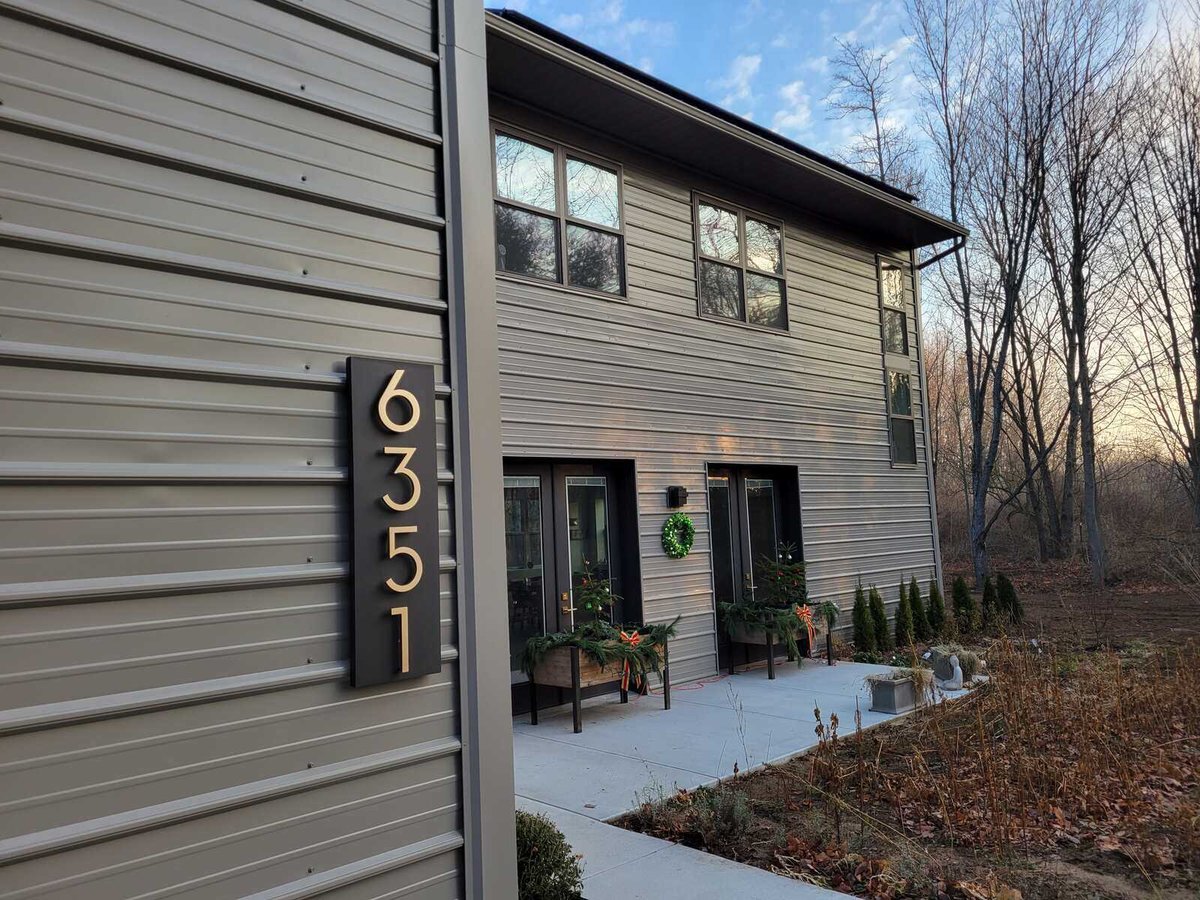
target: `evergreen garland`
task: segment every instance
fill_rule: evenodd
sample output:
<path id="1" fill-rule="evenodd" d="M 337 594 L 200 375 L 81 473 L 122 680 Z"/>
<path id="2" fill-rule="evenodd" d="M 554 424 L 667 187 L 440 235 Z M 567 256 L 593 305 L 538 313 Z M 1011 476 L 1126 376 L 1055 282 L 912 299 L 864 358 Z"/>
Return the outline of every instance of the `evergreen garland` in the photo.
<path id="1" fill-rule="evenodd" d="M 868 653 L 875 652 L 877 648 L 877 640 L 874 626 L 874 622 L 869 610 L 864 590 L 860 581 L 856 589 L 854 604 L 852 612 L 853 640 L 855 651 Z"/>
<path id="2" fill-rule="evenodd" d="M 927 608 L 927 618 L 933 637 L 940 637 L 943 633 L 946 623 L 946 610 L 939 584 L 936 580 L 931 580 L 929 592 L 929 598 Z"/>
<path id="3" fill-rule="evenodd" d="M 933 634 L 922 598 L 918 581 L 914 575 L 911 579 L 909 589 L 909 600 L 913 618 L 913 626 L 914 636 L 917 641 L 926 642 L 931 641 Z"/>
<path id="4" fill-rule="evenodd" d="M 979 614 L 973 597 L 964 578 L 960 576 L 955 579 L 952 590 L 952 600 L 954 612 L 958 627 L 962 632 L 968 633 L 975 630 L 979 627 Z"/>
<path id="5" fill-rule="evenodd" d="M 885 606 L 881 595 L 876 586 L 872 585 L 868 592 L 868 606 L 872 621 L 875 638 L 876 649 L 880 651 L 889 651 L 893 649 L 892 637 Z"/>
<path id="6" fill-rule="evenodd" d="M 676 632 L 679 617 L 670 623 L 645 626 L 620 626 L 601 621 L 588 622 L 576 627 L 573 631 L 536 635 L 528 639 L 518 658 L 520 669 L 529 676 L 550 652 L 560 647 L 577 646 L 582 654 L 601 667 L 608 667 L 613 663 L 623 664 L 629 661 L 631 673 L 635 676 L 643 676 L 651 672 L 661 672 L 663 666 L 661 648 Z M 636 646 L 620 640 L 622 630 L 628 635 L 641 634 L 641 640 Z"/>
<path id="7" fill-rule="evenodd" d="M 895 622 L 895 640 L 897 648 L 905 648 L 911 646 L 915 640 L 913 615 L 907 588 L 902 579 L 899 591 L 899 600 Z"/>

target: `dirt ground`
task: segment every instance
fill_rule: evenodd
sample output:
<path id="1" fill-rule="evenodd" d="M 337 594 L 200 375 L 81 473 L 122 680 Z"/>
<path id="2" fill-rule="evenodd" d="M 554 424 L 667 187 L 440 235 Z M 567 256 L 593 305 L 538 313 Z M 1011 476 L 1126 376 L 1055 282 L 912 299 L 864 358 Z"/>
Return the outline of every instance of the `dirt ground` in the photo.
<path id="1" fill-rule="evenodd" d="M 1135 642 L 1177 644 L 1200 639 L 1200 588 L 1186 589 L 1153 581 L 1125 580 L 1098 590 L 1091 586 L 1079 565 L 1022 563 L 996 567 L 1012 579 L 1025 605 L 1028 633 L 1056 640 L 1066 641 L 1083 650 L 1108 646 L 1116 648 L 1126 647 Z M 947 588 L 956 576 L 962 575 L 972 582 L 966 567 L 946 565 Z"/>
<path id="2" fill-rule="evenodd" d="M 840 739 L 779 766 L 772 766 L 713 789 L 679 795 L 630 815 L 623 825 L 812 883 L 875 900 L 1179 900 L 1200 897 L 1200 751 L 1198 686 L 1195 644 L 1200 646 L 1200 598 L 1176 587 L 1124 582 L 1093 591 L 1082 571 L 1030 566 L 1010 573 L 1026 608 L 1025 636 L 1040 638 L 1041 650 L 1020 639 L 1004 657 L 992 635 L 962 642 L 1009 660 L 995 669 L 1020 676 L 1003 695 L 968 697 L 951 716 L 925 710 L 870 731 L 865 743 L 855 738 L 854 723 L 840 723 Z M 1004 818 L 1045 836 L 1031 840 L 994 840 L 999 808 Z M 1020 783 L 1019 800 L 998 804 L 995 792 Z M 1020 715 L 1010 719 L 1015 696 Z M 1172 659 L 1184 675 L 1171 675 Z"/>

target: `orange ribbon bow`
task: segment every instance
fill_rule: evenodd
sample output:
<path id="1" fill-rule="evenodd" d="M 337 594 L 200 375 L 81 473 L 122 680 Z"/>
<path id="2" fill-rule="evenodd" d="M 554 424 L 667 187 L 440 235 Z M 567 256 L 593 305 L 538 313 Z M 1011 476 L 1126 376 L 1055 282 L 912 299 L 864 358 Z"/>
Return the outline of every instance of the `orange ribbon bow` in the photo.
<path id="1" fill-rule="evenodd" d="M 621 630 L 620 635 L 620 642 L 635 648 L 641 644 L 642 635 L 636 631 L 631 635 Z M 628 691 L 631 674 L 631 670 L 629 660 L 625 659 L 623 666 L 623 672 L 621 682 L 621 689 L 624 693 Z M 642 680 L 640 674 L 637 679 L 639 683 L 639 690 Z"/>
<path id="2" fill-rule="evenodd" d="M 795 611 L 797 616 L 804 624 L 807 630 L 809 643 L 809 653 L 813 652 L 812 648 L 815 646 L 815 631 L 813 623 L 813 616 L 811 608 L 806 604 L 802 606 L 797 606 Z"/>

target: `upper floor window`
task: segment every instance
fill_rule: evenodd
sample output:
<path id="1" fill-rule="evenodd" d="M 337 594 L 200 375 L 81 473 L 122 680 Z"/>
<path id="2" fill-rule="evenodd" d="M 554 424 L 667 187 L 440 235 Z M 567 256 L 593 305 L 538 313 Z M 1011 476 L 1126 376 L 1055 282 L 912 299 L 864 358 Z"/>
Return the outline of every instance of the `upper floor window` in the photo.
<path id="1" fill-rule="evenodd" d="M 494 138 L 495 188 L 496 264 L 498 271 L 566 284 L 578 288 L 616 295 L 625 294 L 620 170 L 558 145 L 533 141 L 496 130 Z"/>
<path id="2" fill-rule="evenodd" d="M 781 224 L 760 215 L 698 197 L 695 208 L 699 308 L 702 315 L 738 320 L 754 325 L 783 330 L 787 329 L 787 301 Z"/>
<path id="3" fill-rule="evenodd" d="M 904 287 L 905 269 L 894 263 L 881 260 L 879 266 L 879 289 L 881 308 L 881 320 L 884 348 L 886 353 L 909 355 L 908 327 Z"/>

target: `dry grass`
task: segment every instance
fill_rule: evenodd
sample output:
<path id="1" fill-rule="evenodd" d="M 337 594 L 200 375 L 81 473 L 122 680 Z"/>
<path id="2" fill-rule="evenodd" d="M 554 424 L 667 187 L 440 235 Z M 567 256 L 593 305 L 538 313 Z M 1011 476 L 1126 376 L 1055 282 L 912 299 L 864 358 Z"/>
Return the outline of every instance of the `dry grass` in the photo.
<path id="1" fill-rule="evenodd" d="M 1016 886 L 1028 897 L 1145 896 L 1147 891 L 1193 896 L 1200 885 L 1200 653 L 1195 646 L 1065 655 L 1000 641 L 987 653 L 992 683 L 953 703 L 931 708 L 869 732 L 817 717 L 818 748 L 807 755 L 739 779 L 719 790 L 743 794 L 753 813 L 752 822 L 707 849 L 788 875 L 869 897 L 1012 897 Z M 690 796 L 640 819 L 662 836 L 688 840 L 672 830 L 672 809 L 681 814 L 696 803 Z"/>

